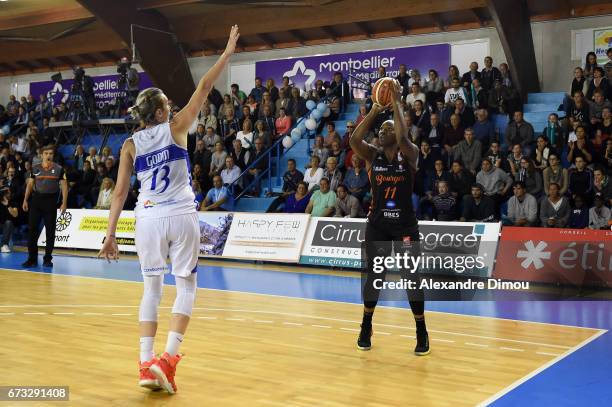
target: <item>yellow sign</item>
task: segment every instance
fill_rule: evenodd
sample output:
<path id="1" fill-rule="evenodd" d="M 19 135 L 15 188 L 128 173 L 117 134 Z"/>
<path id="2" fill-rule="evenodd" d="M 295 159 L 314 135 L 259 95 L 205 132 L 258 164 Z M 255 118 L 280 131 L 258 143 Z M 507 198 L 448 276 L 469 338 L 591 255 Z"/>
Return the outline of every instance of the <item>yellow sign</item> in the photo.
<path id="1" fill-rule="evenodd" d="M 598 64 L 602 65 L 608 62 L 609 60 L 606 54 L 607 50 L 612 47 L 612 27 L 602 29 L 598 29 L 593 31 L 594 35 L 594 51 L 597 57 Z"/>
<path id="2" fill-rule="evenodd" d="M 98 232 L 105 232 L 107 228 L 108 224 L 108 217 L 84 216 L 81 221 L 79 226 L 79 230 L 83 231 Z M 121 218 L 118 220 L 117 231 L 119 233 L 135 233 L 135 218 Z"/>

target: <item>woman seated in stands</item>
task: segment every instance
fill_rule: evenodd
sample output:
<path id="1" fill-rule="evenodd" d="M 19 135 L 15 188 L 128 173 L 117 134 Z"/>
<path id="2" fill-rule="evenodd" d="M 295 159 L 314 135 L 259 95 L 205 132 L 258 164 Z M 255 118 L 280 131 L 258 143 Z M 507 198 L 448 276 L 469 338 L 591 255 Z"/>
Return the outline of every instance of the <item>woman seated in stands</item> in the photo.
<path id="1" fill-rule="evenodd" d="M 310 167 L 305 171 L 303 180 L 308 184 L 308 191 L 312 190 L 316 187 L 318 187 L 320 181 L 323 176 L 324 170 L 320 166 L 320 157 L 314 154 L 311 158 Z"/>
<path id="2" fill-rule="evenodd" d="M 112 179 L 108 177 L 103 179 L 98 196 L 97 203 L 94 209 L 110 209 L 112 199 L 112 195 L 114 190 L 115 185 Z"/>
<path id="3" fill-rule="evenodd" d="M 304 182 L 299 182 L 295 193 L 289 195 L 286 200 L 284 206 L 283 213 L 305 213 L 306 208 L 310 200 L 310 194 L 308 191 L 308 185 Z"/>

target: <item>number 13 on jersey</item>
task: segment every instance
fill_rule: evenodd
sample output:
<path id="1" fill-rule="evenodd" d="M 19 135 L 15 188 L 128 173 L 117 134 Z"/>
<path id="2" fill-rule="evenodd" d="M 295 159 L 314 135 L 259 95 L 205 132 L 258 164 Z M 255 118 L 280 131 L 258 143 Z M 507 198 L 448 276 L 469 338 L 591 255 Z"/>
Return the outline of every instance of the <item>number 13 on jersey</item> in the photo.
<path id="1" fill-rule="evenodd" d="M 168 188 L 170 181 L 169 177 L 170 169 L 169 165 L 165 165 L 160 168 L 155 168 L 152 175 L 151 187 L 151 191 L 155 191 L 159 193 L 163 193 Z M 157 185 L 158 174 L 161 172 L 160 180 L 164 183 L 160 191 L 156 191 Z"/>

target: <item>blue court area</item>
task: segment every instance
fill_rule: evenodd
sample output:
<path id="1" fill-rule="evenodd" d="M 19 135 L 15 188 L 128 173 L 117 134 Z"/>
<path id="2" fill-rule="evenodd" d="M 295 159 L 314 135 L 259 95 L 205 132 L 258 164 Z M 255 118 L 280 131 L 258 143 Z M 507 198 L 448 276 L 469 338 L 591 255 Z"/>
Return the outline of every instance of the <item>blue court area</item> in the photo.
<path id="1" fill-rule="evenodd" d="M 494 406 L 539 405 L 572 406 L 582 405 L 612 405 L 612 334 L 607 332 L 536 375 L 493 402 Z M 276 271 L 249 267 L 247 263 L 240 264 L 228 263 L 225 265 L 202 265 L 198 267 L 198 287 L 219 290 L 234 291 L 319 300 L 355 303 L 361 303 L 360 290 L 360 280 L 354 272 L 346 276 Z M 595 328 L 612 330 L 612 301 L 476 301 L 448 302 L 439 301 L 426 303 L 426 309 L 432 311 Z M 39 267 L 29 271 L 137 282 L 142 280 L 138 262 L 134 260 L 123 260 L 111 263 L 93 258 L 61 255 L 54 257 L 55 268 L 51 269 Z M 26 258 L 26 253 L 0 254 L 0 268 L 22 270 L 21 264 Z M 388 306 L 407 307 L 407 302 L 398 303 L 380 303 Z M 166 275 L 165 284 L 175 284 L 172 275 Z"/>

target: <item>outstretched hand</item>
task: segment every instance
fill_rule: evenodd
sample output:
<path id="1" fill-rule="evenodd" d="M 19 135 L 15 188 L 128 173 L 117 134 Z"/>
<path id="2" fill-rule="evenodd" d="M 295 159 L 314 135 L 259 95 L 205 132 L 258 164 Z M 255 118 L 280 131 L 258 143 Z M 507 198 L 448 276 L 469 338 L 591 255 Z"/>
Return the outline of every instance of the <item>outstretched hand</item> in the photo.
<path id="1" fill-rule="evenodd" d="M 229 56 L 230 56 L 234 53 L 236 46 L 238 40 L 240 36 L 238 25 L 233 25 L 231 29 L 228 41 L 226 46 L 225 53 Z"/>
<path id="2" fill-rule="evenodd" d="M 101 249 L 98 254 L 96 258 L 105 258 L 109 263 L 113 260 L 118 261 L 119 251 L 116 239 L 114 236 L 109 236 L 111 237 L 106 238 Z"/>

